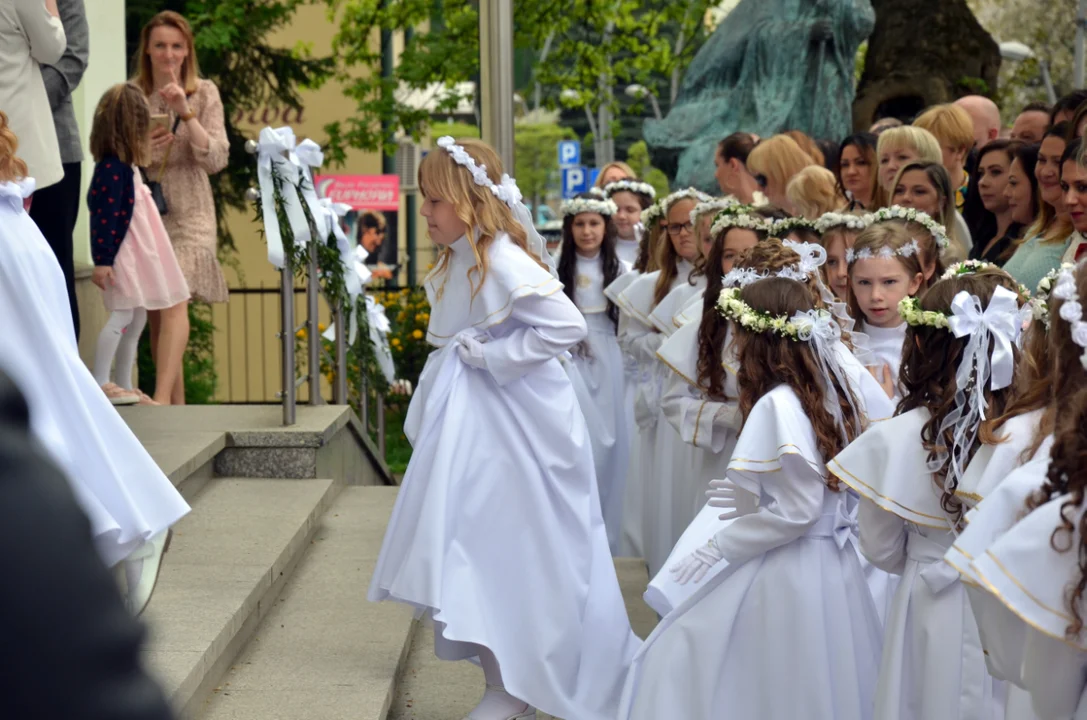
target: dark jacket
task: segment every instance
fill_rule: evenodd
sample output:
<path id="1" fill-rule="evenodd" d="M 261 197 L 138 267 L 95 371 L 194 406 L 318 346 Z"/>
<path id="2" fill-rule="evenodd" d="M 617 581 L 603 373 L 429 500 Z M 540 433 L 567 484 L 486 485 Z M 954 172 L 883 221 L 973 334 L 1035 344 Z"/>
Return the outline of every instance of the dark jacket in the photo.
<path id="1" fill-rule="evenodd" d="M 126 611 L 113 576 L 102 563 L 94 547 L 89 524 L 65 478 L 30 437 L 27 404 L 9 378 L 0 371 L 0 579 L 0 638 L 0 718 L 76 720 L 169 720 L 173 717 L 161 690 L 140 665 L 140 646 L 145 634 L 140 624 Z"/>

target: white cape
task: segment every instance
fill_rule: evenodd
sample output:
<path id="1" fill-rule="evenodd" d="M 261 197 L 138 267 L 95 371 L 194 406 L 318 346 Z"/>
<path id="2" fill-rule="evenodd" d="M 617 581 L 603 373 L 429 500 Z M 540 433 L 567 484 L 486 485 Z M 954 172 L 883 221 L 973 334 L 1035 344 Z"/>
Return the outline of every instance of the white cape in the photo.
<path id="1" fill-rule="evenodd" d="M 23 188 L 13 183 L 0 184 L 0 326 L 4 331 L 4 342 L 0 344 L 0 366 L 22 390 L 30 407 L 32 432 L 65 472 L 84 511 L 88 514 L 99 554 L 108 566 L 115 565 L 146 541 L 169 528 L 191 510 L 110 403 L 79 356 L 64 278 L 57 260 L 35 224 L 22 209 Z"/>

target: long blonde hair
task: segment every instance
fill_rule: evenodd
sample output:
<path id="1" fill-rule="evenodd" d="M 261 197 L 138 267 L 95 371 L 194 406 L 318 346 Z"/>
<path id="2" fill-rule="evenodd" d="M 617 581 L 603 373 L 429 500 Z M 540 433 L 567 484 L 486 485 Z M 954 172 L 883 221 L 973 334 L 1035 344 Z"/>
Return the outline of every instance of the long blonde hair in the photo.
<path id="1" fill-rule="evenodd" d="M 17 157 L 18 139 L 13 131 L 9 128 L 8 119 L 5 113 L 0 110 L 0 182 L 12 182 L 26 178 L 28 171 L 26 163 Z"/>
<path id="2" fill-rule="evenodd" d="M 820 165 L 813 165 L 804 168 L 795 175 L 786 187 L 786 195 L 800 215 L 811 220 L 816 220 L 825 213 L 839 211 L 845 208 L 848 202 L 839 190 L 834 173 Z"/>
<path id="3" fill-rule="evenodd" d="M 451 203 L 458 218 L 468 229 L 469 241 L 477 234 L 472 245 L 477 264 L 468 271 L 468 278 L 473 287 L 472 298 L 480 291 L 486 278 L 488 267 L 487 249 L 499 233 L 506 232 L 517 246 L 527 251 L 527 232 L 514 217 L 509 206 L 493 194 L 490 189 L 475 182 L 469 170 L 456 162 L 446 150 L 437 148 L 427 154 L 418 168 L 418 185 L 424 196 L 443 200 Z M 457 139 L 457 144 L 461 146 L 479 167 L 485 167 L 487 175 L 497 186 L 504 172 L 501 160 L 492 147 L 478 139 Z M 446 270 L 452 250 L 447 247 L 441 250 L 437 264 L 428 277 L 433 277 Z M 478 276 L 473 283 L 473 272 Z"/>
<path id="4" fill-rule="evenodd" d="M 133 81 L 149 96 L 154 89 L 153 74 L 149 53 L 151 31 L 159 27 L 170 27 L 179 31 L 185 38 L 188 49 L 188 54 L 182 65 L 179 81 L 188 96 L 196 92 L 200 75 L 195 49 L 194 34 L 190 24 L 180 13 L 167 10 L 157 14 L 144 26 L 141 32 L 139 45 L 134 63 L 135 67 Z"/>
<path id="5" fill-rule="evenodd" d="M 752 150 L 747 160 L 747 168 L 754 175 L 762 175 L 784 190 L 792 178 L 806 167 L 816 164 L 815 160 L 789 135 L 779 134 L 761 142 Z"/>

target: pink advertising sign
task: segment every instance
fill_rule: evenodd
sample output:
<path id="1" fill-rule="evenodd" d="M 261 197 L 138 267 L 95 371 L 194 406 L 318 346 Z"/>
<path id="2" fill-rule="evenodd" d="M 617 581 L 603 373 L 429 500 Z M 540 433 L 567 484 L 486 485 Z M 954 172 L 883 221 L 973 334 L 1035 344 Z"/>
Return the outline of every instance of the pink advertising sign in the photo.
<path id="1" fill-rule="evenodd" d="M 347 204 L 355 210 L 395 211 L 399 209 L 399 178 L 395 175 L 318 175 L 315 179 L 318 196 L 330 198 L 334 202 Z"/>

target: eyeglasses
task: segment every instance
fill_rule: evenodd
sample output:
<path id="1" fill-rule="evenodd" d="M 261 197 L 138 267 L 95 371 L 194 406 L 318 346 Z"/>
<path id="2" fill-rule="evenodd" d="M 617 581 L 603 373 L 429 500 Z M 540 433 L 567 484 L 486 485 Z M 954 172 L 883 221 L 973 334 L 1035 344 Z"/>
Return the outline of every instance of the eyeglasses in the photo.
<path id="1" fill-rule="evenodd" d="M 766 176 L 762 174 L 755 174 L 754 178 L 758 186 L 762 188 L 766 187 L 768 183 Z"/>
<path id="2" fill-rule="evenodd" d="M 677 236 L 681 234 L 685 231 L 689 233 L 693 230 L 693 225 L 690 221 L 682 224 L 670 224 L 666 226 L 668 234 L 672 236 Z"/>

